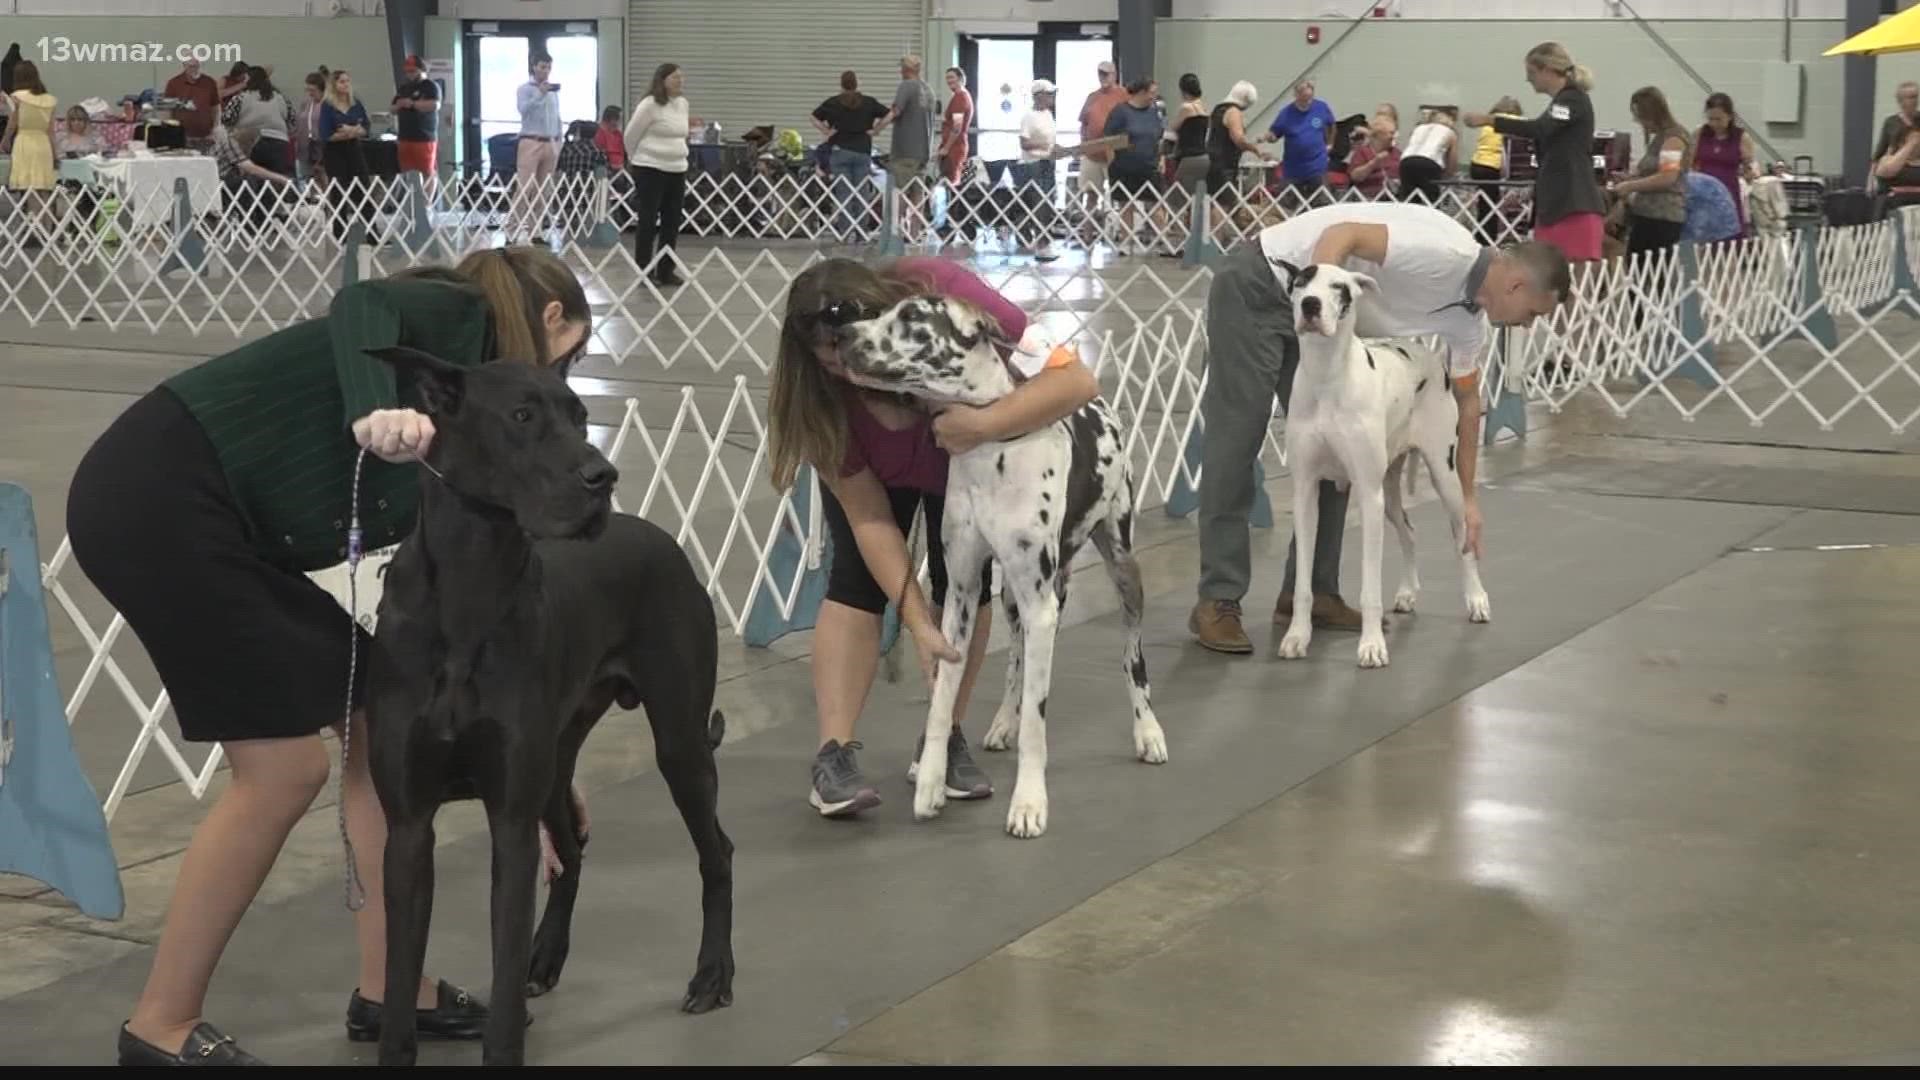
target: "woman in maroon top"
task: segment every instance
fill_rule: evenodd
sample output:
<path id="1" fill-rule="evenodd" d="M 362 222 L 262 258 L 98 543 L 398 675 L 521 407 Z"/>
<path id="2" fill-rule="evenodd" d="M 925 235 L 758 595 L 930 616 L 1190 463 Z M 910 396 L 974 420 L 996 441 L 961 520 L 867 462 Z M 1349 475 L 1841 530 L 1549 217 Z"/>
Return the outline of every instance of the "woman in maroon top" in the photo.
<path id="1" fill-rule="evenodd" d="M 1705 123 L 1698 131 L 1694 164 L 1697 169 L 1719 181 L 1732 196 L 1740 227 L 1738 238 L 1748 235 L 1747 206 L 1741 190 L 1741 179 L 1757 179 L 1756 155 L 1752 138 L 1737 121 L 1735 109 L 1730 96 L 1722 92 L 1715 92 L 1706 99 Z"/>
<path id="2" fill-rule="evenodd" d="M 860 390 L 845 380 L 830 333 L 847 311 L 878 312 L 911 295 L 941 295 L 969 301 L 993 318 L 1008 341 L 1021 339 L 1028 328 L 1024 313 L 959 264 L 939 258 L 904 258 L 877 269 L 849 259 L 825 260 L 792 282 L 770 394 L 770 466 L 776 490 L 789 490 L 801 465 L 812 466 L 821 481 L 822 513 L 834 544 L 828 589 L 815 626 L 813 672 L 820 737 L 809 801 L 824 817 L 851 815 L 881 802 L 857 765 L 854 728 L 874 679 L 880 655 L 881 612 L 894 603 L 930 683 L 934 663 L 961 659 L 939 630 L 947 580 L 940 528 L 950 453 L 1028 432 L 1067 416 L 1099 394 L 1095 376 L 1064 350 L 1006 398 L 982 409 L 956 404 L 934 417 L 904 398 Z M 991 605 L 982 603 L 955 705 L 947 778 L 949 799 L 984 798 L 993 788 L 969 754 L 960 727 L 991 629 Z M 922 510 L 932 590 L 931 605 L 912 579 L 906 535 L 917 510 Z"/>

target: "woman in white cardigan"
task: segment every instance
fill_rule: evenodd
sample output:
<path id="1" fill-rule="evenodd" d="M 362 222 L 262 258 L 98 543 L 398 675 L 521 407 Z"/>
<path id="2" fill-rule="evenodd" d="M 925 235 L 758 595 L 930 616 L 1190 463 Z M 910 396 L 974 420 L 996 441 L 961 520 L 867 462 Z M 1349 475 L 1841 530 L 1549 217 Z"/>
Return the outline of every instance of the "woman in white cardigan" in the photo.
<path id="1" fill-rule="evenodd" d="M 683 222 L 689 154 L 688 140 L 690 128 L 688 100 L 682 95 L 683 77 L 678 64 L 668 63 L 658 66 L 647 93 L 634 111 L 623 135 L 629 168 L 635 187 L 636 231 L 634 248 L 636 264 L 662 287 L 682 284 L 671 259 L 661 258 L 654 264 L 656 235 L 661 256 L 674 247 Z"/>

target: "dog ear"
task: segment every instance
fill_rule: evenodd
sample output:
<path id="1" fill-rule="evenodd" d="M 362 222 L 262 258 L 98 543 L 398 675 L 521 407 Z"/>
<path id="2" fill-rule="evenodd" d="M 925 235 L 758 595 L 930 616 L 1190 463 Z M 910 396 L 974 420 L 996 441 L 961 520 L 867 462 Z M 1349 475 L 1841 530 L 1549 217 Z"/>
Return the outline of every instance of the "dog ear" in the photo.
<path id="1" fill-rule="evenodd" d="M 1301 269 L 1283 258 L 1268 257 L 1268 261 L 1282 276 L 1282 290 L 1290 293 L 1301 274 Z"/>
<path id="2" fill-rule="evenodd" d="M 1372 277 L 1362 273 L 1351 273 L 1349 283 L 1356 293 L 1363 295 L 1378 293 L 1378 282 Z"/>
<path id="3" fill-rule="evenodd" d="M 394 368 L 397 382 L 402 387 L 411 386 L 418 395 L 423 411 L 430 415 L 447 415 L 456 412 L 463 397 L 465 373 L 463 369 L 422 350 L 396 345 L 363 350 Z"/>

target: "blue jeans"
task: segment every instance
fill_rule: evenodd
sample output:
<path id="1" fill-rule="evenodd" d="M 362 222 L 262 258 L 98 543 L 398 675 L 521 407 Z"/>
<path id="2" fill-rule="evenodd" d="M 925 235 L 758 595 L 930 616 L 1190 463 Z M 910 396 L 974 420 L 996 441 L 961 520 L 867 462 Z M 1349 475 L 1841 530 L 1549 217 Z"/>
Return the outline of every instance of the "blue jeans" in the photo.
<path id="1" fill-rule="evenodd" d="M 839 212 L 835 217 L 835 234 L 842 240 L 851 241 L 856 238 L 859 226 L 864 219 L 864 203 L 866 182 L 873 173 L 872 155 L 833 147 L 830 151 L 828 159 L 829 185 L 835 192 Z"/>

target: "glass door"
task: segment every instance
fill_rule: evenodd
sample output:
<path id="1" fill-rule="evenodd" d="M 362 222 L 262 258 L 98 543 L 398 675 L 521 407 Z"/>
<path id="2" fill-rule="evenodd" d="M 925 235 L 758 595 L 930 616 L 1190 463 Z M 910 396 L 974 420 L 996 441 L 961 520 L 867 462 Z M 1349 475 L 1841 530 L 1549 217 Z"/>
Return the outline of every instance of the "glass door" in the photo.
<path id="1" fill-rule="evenodd" d="M 1082 39 L 1055 41 L 1055 67 L 1058 92 L 1056 113 L 1059 130 L 1059 143 L 1063 146 L 1076 146 L 1080 143 L 1079 118 L 1087 98 L 1098 89 L 1098 64 L 1113 60 L 1114 44 L 1111 39 Z"/>
<path id="2" fill-rule="evenodd" d="M 1030 88 L 1034 80 L 1035 42 L 1029 38 L 983 38 L 978 43 L 978 59 L 972 82 L 976 88 L 976 113 L 979 130 L 978 155 L 983 161 L 1011 161 L 1020 158 L 1019 131 L 1023 119 L 1033 106 Z"/>
<path id="3" fill-rule="evenodd" d="M 489 36 L 479 38 L 478 60 L 479 78 L 479 136 L 483 147 L 491 136 L 507 133 L 518 133 L 520 126 L 517 99 L 518 87 L 528 80 L 528 59 L 532 52 L 531 39 L 525 36 Z"/>
<path id="4" fill-rule="evenodd" d="M 500 20 L 465 23 L 462 78 L 465 100 L 478 105 L 463 119 L 465 137 L 460 151 L 470 174 L 490 172 L 489 139 L 519 132 L 518 90 L 529 79 L 532 56 L 542 53 L 553 60 L 549 81 L 559 85 L 562 131 L 577 119 L 597 122 L 599 110 L 599 48 L 596 23 L 589 21 Z"/>

